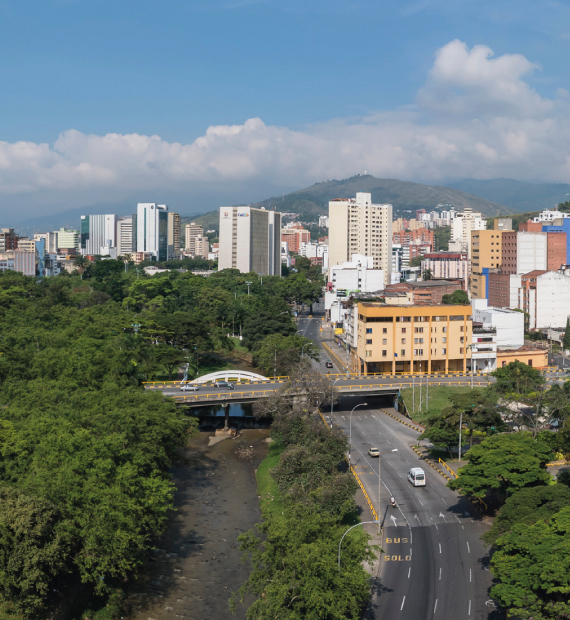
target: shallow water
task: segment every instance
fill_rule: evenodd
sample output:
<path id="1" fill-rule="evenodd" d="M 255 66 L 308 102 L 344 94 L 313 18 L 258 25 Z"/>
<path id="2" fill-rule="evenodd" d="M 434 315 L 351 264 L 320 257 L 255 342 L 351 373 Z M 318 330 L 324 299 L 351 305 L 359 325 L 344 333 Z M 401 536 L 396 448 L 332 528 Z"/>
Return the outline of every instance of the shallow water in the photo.
<path id="1" fill-rule="evenodd" d="M 184 453 L 184 457 L 173 470 L 173 481 L 177 488 L 175 499 L 176 512 L 172 514 L 166 532 L 155 542 L 158 549 L 147 562 L 139 578 L 131 585 L 128 601 L 130 609 L 129 620 L 163 620 L 175 618 L 186 618 L 190 620 L 215 620 L 227 618 L 245 619 L 245 607 L 238 605 L 237 613 L 232 616 L 228 604 L 231 593 L 236 591 L 248 577 L 248 563 L 241 563 L 241 553 L 238 548 L 237 537 L 261 520 L 254 471 L 267 453 L 268 429 L 243 430 L 239 437 L 222 441 L 211 447 L 206 446 L 212 433 L 202 433 L 190 443 Z"/>

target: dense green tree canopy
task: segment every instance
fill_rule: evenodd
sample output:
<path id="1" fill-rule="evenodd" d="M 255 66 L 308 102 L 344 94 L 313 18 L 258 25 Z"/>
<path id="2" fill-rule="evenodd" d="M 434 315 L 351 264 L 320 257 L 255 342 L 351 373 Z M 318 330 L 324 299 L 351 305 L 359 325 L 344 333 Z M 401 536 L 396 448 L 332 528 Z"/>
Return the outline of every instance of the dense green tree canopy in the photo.
<path id="1" fill-rule="evenodd" d="M 491 567 L 494 576 L 501 581 L 491 589 L 491 595 L 514 615 L 521 618 L 531 618 L 535 620 L 558 620 L 570 617 L 570 507 L 566 507 L 546 521 L 542 519 L 531 525 L 524 523 L 515 524 L 512 531 L 497 539 L 496 544 L 498 551 L 492 556 Z"/>
<path id="2" fill-rule="evenodd" d="M 523 433 L 493 435 L 469 450 L 469 462 L 461 469 L 458 477 L 447 484 L 465 494 L 483 497 L 490 490 L 494 491 L 504 498 L 509 494 L 526 487 L 534 487 L 548 484 L 550 477 L 545 467 L 551 456 L 551 450 L 544 444 Z"/>

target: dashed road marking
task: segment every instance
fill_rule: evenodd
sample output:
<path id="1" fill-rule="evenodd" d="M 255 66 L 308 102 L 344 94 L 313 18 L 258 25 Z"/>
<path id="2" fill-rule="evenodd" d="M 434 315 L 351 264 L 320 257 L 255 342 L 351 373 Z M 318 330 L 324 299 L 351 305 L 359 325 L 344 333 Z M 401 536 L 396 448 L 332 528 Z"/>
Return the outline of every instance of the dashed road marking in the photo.
<path id="1" fill-rule="evenodd" d="M 405 598 L 406 598 L 404 595 L 400 610 L 402 610 L 405 602 Z"/>

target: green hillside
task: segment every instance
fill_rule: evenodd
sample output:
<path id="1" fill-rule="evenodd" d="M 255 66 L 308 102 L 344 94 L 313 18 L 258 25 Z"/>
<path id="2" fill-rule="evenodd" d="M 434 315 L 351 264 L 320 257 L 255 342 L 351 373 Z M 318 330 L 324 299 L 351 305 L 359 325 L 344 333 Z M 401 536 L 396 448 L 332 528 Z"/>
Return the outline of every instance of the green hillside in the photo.
<path id="1" fill-rule="evenodd" d="M 466 179 L 445 185 L 449 187 L 502 204 L 517 212 L 541 211 L 545 209 L 553 208 L 556 204 L 568 201 L 570 196 L 570 185 L 566 184 L 540 183 L 534 183 L 501 178 L 486 180 Z"/>
<path id="2" fill-rule="evenodd" d="M 328 202 L 333 199 L 354 197 L 358 191 L 371 192 L 373 203 L 389 203 L 393 205 L 395 218 L 422 208 L 430 210 L 439 205 L 451 205 L 462 212 L 468 206 L 488 217 L 503 214 L 510 214 L 514 212 L 506 206 L 473 196 L 456 189 L 440 186 L 431 186 L 392 179 L 379 179 L 369 175 L 358 175 L 347 179 L 322 182 L 284 196 L 273 197 L 251 205 L 257 208 L 273 209 L 282 212 L 300 213 L 302 221 L 316 221 L 319 215 L 328 214 Z M 191 219 L 209 228 L 218 228 L 218 212 L 214 211 Z"/>

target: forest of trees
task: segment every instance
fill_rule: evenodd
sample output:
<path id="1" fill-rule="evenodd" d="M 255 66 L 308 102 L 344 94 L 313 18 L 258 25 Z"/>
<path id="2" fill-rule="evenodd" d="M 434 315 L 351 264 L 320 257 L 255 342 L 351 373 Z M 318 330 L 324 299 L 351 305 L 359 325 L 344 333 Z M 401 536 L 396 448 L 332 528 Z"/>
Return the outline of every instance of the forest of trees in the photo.
<path id="1" fill-rule="evenodd" d="M 0 617 L 45 618 L 80 584 L 87 584 L 94 592 L 108 595 L 128 579 L 152 544 L 152 537 L 163 529 L 174 491 L 167 472 L 178 451 L 196 430 L 195 419 L 157 392 L 146 392 L 140 384 L 162 373 L 171 373 L 186 361 L 192 367 L 200 352 L 230 351 L 236 342 L 227 334 L 242 332 L 245 344 L 253 351 L 270 335 L 295 336 L 290 303 L 312 303 L 321 293 L 320 282 L 310 281 L 302 270 L 286 278 L 263 278 L 263 286 L 256 275 L 227 271 L 204 277 L 174 271 L 149 277 L 114 260 L 101 260 L 82 268 L 80 273 L 39 280 L 12 272 L 0 273 Z M 293 350 L 299 344 L 296 339 L 288 343 Z M 252 281 L 248 295 L 246 281 Z"/>

